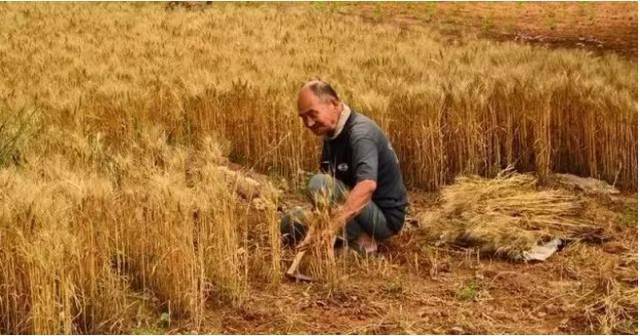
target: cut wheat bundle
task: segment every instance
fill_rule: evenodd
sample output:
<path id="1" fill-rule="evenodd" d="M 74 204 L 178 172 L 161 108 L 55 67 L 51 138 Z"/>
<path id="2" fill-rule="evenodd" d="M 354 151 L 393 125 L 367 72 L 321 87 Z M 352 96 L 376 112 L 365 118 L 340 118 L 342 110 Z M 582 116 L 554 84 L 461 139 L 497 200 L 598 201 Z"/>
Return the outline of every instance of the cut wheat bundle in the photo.
<path id="1" fill-rule="evenodd" d="M 481 254 L 498 256 L 518 261 L 546 259 L 559 245 L 562 239 L 578 238 L 588 233 L 598 232 L 599 228 L 580 217 L 581 212 L 584 208 L 584 200 L 579 196 L 562 189 L 539 189 L 537 178 L 533 175 L 516 173 L 511 167 L 501 171 L 495 179 L 488 179 L 477 176 L 464 176 L 456 178 L 455 183 L 442 189 L 440 198 L 442 206 L 437 210 L 424 213 L 420 216 L 422 229 L 430 236 L 439 240 L 439 242 L 478 248 Z"/>

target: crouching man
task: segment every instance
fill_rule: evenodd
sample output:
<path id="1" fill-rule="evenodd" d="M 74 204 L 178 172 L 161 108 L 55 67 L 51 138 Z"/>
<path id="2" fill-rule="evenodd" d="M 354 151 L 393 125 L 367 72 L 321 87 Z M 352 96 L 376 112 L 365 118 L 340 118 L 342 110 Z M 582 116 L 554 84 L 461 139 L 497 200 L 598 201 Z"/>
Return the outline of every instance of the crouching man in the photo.
<path id="1" fill-rule="evenodd" d="M 321 159 L 321 172 L 310 179 L 308 186 L 308 192 L 311 200 L 316 203 L 322 198 L 328 199 L 334 210 L 330 228 L 335 233 L 344 232 L 349 245 L 360 252 L 371 253 L 377 250 L 377 241 L 385 240 L 398 233 L 403 227 L 407 202 L 407 195 L 400 169 L 398 159 L 389 141 L 382 131 L 372 120 L 353 110 L 341 101 L 334 89 L 328 83 L 318 80 L 313 80 L 304 85 L 298 93 L 298 113 L 305 126 L 318 136 L 324 137 Z M 283 217 L 281 223 L 281 232 L 292 242 L 300 241 L 306 232 L 303 222 L 304 214 L 302 208 L 295 208 Z"/>

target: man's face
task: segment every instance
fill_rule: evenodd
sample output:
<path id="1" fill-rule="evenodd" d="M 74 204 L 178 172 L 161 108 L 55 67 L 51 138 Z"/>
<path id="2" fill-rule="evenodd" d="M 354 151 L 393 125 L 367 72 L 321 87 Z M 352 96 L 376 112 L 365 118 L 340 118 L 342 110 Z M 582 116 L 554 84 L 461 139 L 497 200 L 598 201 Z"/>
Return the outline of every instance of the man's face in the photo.
<path id="1" fill-rule="evenodd" d="M 337 100 L 329 99 L 323 101 L 318 97 L 309 89 L 303 89 L 300 93 L 298 99 L 298 111 L 299 115 L 302 120 L 304 125 L 316 135 L 320 136 L 333 134 L 337 124 L 340 104 Z"/>

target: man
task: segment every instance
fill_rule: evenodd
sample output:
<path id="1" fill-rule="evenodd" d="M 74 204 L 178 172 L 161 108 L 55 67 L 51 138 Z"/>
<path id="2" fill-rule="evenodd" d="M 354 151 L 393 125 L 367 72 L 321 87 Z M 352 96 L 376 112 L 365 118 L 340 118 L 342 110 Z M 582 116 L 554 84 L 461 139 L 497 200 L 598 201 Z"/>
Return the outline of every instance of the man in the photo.
<path id="1" fill-rule="evenodd" d="M 298 113 L 305 126 L 316 135 L 324 138 L 321 160 L 321 174 L 314 175 L 309 182 L 308 191 L 312 201 L 317 202 L 323 196 L 328 196 L 329 201 L 334 208 L 330 229 L 334 234 L 344 230 L 349 245 L 361 252 L 370 253 L 377 250 L 377 241 L 385 240 L 399 232 L 403 227 L 407 202 L 407 197 L 397 157 L 390 143 L 379 127 L 372 120 L 353 110 L 341 101 L 334 89 L 328 83 L 318 80 L 313 80 L 304 85 L 298 93 Z M 294 237 L 294 241 L 300 240 L 305 231 L 300 222 L 304 216 L 301 209 L 297 208 L 283 218 L 281 228 L 285 234 Z"/>

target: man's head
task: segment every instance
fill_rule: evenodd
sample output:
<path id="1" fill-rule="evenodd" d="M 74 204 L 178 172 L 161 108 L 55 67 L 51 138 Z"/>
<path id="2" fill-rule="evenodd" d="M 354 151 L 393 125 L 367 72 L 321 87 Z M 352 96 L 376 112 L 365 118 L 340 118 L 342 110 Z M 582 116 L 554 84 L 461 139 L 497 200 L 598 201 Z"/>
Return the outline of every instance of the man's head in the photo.
<path id="1" fill-rule="evenodd" d="M 314 80 L 307 83 L 300 89 L 298 97 L 298 112 L 305 126 L 318 136 L 325 135 L 331 135 L 336 129 L 340 113 L 342 110 L 342 104 L 335 90 L 326 82 L 319 80 Z"/>

